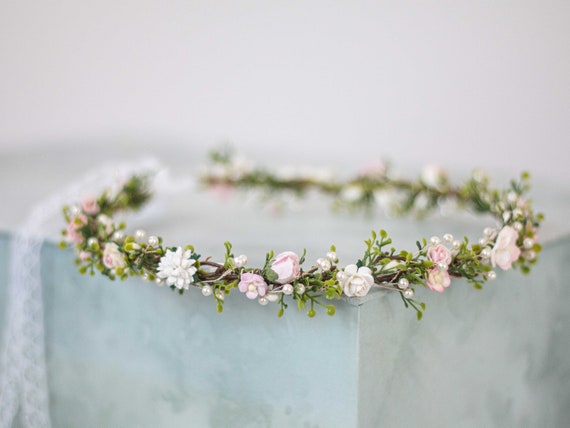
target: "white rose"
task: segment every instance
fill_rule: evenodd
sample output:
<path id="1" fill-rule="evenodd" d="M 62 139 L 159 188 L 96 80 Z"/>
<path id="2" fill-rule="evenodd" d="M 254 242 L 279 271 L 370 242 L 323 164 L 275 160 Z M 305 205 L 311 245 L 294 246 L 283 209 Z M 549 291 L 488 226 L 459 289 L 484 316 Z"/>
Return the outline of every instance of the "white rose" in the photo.
<path id="1" fill-rule="evenodd" d="M 119 251 L 117 244 L 111 242 L 106 244 L 103 253 L 103 263 L 106 267 L 110 269 L 119 268 L 123 268 L 126 266 L 126 262 L 124 254 Z"/>
<path id="2" fill-rule="evenodd" d="M 374 279 L 372 275 L 372 271 L 367 267 L 362 267 L 358 268 L 356 265 L 352 264 L 345 267 L 344 270 L 337 273 L 337 279 L 343 289 L 345 295 L 352 297 L 354 296 L 361 297 L 367 294 L 374 283 Z"/>

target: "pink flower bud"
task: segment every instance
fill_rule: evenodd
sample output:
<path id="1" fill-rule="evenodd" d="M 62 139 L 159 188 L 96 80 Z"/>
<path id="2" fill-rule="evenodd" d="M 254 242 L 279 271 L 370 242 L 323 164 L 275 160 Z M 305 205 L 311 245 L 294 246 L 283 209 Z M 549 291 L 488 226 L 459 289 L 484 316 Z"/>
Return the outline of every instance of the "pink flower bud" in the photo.
<path id="1" fill-rule="evenodd" d="M 294 252 L 286 251 L 288 252 L 283 252 L 277 255 L 275 260 L 271 266 L 272 270 L 277 273 L 278 279 L 276 282 L 283 284 L 290 282 L 299 277 L 300 273 L 299 261 L 299 257 Z"/>

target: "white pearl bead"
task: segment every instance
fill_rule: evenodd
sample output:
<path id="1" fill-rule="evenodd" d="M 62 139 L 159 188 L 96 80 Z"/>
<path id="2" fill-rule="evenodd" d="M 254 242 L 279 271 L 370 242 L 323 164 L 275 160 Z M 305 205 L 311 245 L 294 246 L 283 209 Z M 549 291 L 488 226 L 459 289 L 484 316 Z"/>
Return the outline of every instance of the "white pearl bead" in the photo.
<path id="1" fill-rule="evenodd" d="M 435 246 L 441 243 L 440 237 L 434 236 L 430 238 L 430 244 L 434 246 Z"/>
<path id="2" fill-rule="evenodd" d="M 528 238 L 528 237 L 524 239 L 523 244 L 524 248 L 529 249 L 531 249 L 532 248 L 534 244 L 534 240 L 532 238 Z"/>
<path id="3" fill-rule="evenodd" d="M 260 305 L 264 306 L 268 304 L 269 302 L 269 301 L 266 297 L 262 296 L 258 298 L 258 301 Z"/>
<path id="4" fill-rule="evenodd" d="M 155 278 L 157 279 L 155 281 L 158 286 L 163 286 L 164 284 L 163 280 L 159 278 Z"/>
<path id="5" fill-rule="evenodd" d="M 93 246 L 96 244 L 98 244 L 98 240 L 96 238 L 92 237 L 90 237 L 87 242 L 88 246 L 92 247 Z"/>
<path id="6" fill-rule="evenodd" d="M 287 283 L 282 286 L 282 292 L 286 295 L 290 295 L 293 293 L 294 289 L 293 285 Z"/>
<path id="7" fill-rule="evenodd" d="M 483 259 L 488 259 L 491 255 L 491 249 L 488 247 L 486 247 L 482 249 L 481 253 L 481 257 L 485 258 Z"/>
<path id="8" fill-rule="evenodd" d="M 411 288 L 409 288 L 403 291 L 403 293 L 404 297 L 408 299 L 412 298 L 414 294 L 414 290 Z"/>
<path id="9" fill-rule="evenodd" d="M 123 231 L 115 231 L 113 235 L 113 240 L 120 241 L 124 239 L 125 235 Z"/>
<path id="10" fill-rule="evenodd" d="M 409 280 L 406 278 L 400 278 L 400 280 L 398 282 L 398 287 L 401 289 L 407 289 L 409 286 Z"/>
<path id="11" fill-rule="evenodd" d="M 144 239 L 146 235 L 146 233 L 144 230 L 140 229 L 139 229 L 137 230 L 136 230 L 134 235 L 136 240 L 138 240 L 139 241 Z"/>
<path id="12" fill-rule="evenodd" d="M 483 238 L 480 238 L 482 239 L 478 239 L 480 240 L 478 241 L 481 246 L 483 246 L 487 243 L 487 239 Z"/>
<path id="13" fill-rule="evenodd" d="M 78 216 L 81 212 L 80 208 L 76 206 L 72 206 L 70 209 L 70 212 L 71 216 Z"/>
<path id="14" fill-rule="evenodd" d="M 496 279 L 496 272 L 494 271 L 489 271 L 487 274 L 487 278 L 490 280 L 492 280 Z"/>
<path id="15" fill-rule="evenodd" d="M 447 233 L 443 235 L 443 239 L 446 243 L 450 243 L 452 242 L 454 238 L 452 234 L 448 233 Z"/>
<path id="16" fill-rule="evenodd" d="M 518 196 L 516 192 L 511 191 L 511 192 L 508 193 L 507 196 L 508 201 L 512 203 L 516 202 L 518 198 Z"/>
<path id="17" fill-rule="evenodd" d="M 326 257 L 331 263 L 335 263 L 339 260 L 338 259 L 336 252 L 330 251 L 331 252 L 327 252 Z"/>
<path id="18" fill-rule="evenodd" d="M 205 295 L 206 297 L 212 295 L 213 290 L 211 285 L 206 285 L 204 286 L 203 286 L 201 291 L 204 297 Z"/>
<path id="19" fill-rule="evenodd" d="M 517 231 L 520 232 L 523 228 L 523 226 L 520 222 L 516 222 L 513 224 L 513 228 Z"/>
<path id="20" fill-rule="evenodd" d="M 443 262 L 438 262 L 437 265 L 438 269 L 442 271 L 446 271 L 448 270 L 448 266 L 447 264 Z"/>
<path id="21" fill-rule="evenodd" d="M 484 236 L 489 238 L 490 237 L 495 233 L 495 231 L 494 229 L 490 227 L 486 227 L 483 231 Z"/>
<path id="22" fill-rule="evenodd" d="M 318 258 L 316 262 L 319 268 L 324 271 L 330 270 L 331 266 L 331 261 L 327 258 Z"/>
<path id="23" fill-rule="evenodd" d="M 275 293 L 268 293 L 266 296 L 267 300 L 270 302 L 274 303 L 278 301 L 279 299 L 279 295 Z"/>
<path id="24" fill-rule="evenodd" d="M 236 268 L 240 268 L 246 265 L 248 260 L 246 255 L 242 255 L 244 254 L 238 256 L 233 259 L 233 263 Z"/>
<path id="25" fill-rule="evenodd" d="M 532 260 L 536 258 L 536 253 L 533 251 L 529 251 L 525 253 L 525 258 L 528 260 Z"/>
<path id="26" fill-rule="evenodd" d="M 299 284 L 296 286 L 296 290 L 297 294 L 301 295 L 304 294 L 305 290 L 305 286 L 303 284 Z"/>
<path id="27" fill-rule="evenodd" d="M 215 293 L 216 298 L 220 300 L 224 300 L 225 298 L 224 292 L 220 290 L 217 290 Z"/>
<path id="28" fill-rule="evenodd" d="M 150 245 L 152 247 L 158 246 L 159 242 L 159 240 L 157 236 L 150 236 L 148 239 L 148 245 Z"/>
<path id="29" fill-rule="evenodd" d="M 512 211 L 514 217 L 522 217 L 523 215 L 522 210 L 518 208 L 517 208 L 513 210 L 513 213 Z"/>
<path id="30" fill-rule="evenodd" d="M 453 249 L 457 250 L 461 248 L 462 242 L 458 240 L 454 240 L 452 243 L 452 245 Z"/>
<path id="31" fill-rule="evenodd" d="M 511 217 L 511 213 L 509 211 L 505 211 L 503 214 L 503 220 L 505 223 L 509 221 Z"/>
<path id="32" fill-rule="evenodd" d="M 344 281 L 345 280 L 347 276 L 345 272 L 343 271 L 338 271 L 336 275 L 336 279 L 340 282 Z"/>

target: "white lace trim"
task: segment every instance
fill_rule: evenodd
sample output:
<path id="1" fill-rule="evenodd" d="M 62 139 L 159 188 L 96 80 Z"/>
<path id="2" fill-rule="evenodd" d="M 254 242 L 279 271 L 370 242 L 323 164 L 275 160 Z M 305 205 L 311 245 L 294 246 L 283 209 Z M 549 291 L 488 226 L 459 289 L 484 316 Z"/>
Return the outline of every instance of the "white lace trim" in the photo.
<path id="1" fill-rule="evenodd" d="M 60 217 L 62 205 L 81 198 L 87 190 L 93 191 L 109 183 L 114 178 L 122 181 L 134 173 L 148 171 L 155 174 L 159 168 L 158 163 L 152 159 L 126 164 L 105 166 L 89 174 L 35 207 L 19 232 L 13 237 L 10 247 L 10 265 L 6 317 L 2 343 L 0 349 L 0 428 L 11 428 L 20 413 L 20 426 L 32 428 L 50 428 L 50 423 L 44 337 L 44 319 L 40 269 L 40 253 L 44 235 L 48 229 L 47 224 L 55 218 Z M 162 180 L 158 180 L 160 187 L 169 187 L 162 173 Z"/>

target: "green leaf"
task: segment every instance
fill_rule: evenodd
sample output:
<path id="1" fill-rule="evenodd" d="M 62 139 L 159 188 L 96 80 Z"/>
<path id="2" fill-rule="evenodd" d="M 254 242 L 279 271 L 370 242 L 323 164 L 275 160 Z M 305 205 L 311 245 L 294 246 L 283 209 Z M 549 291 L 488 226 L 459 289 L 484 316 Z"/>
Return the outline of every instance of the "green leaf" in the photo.
<path id="1" fill-rule="evenodd" d="M 380 230 L 380 235 L 382 239 L 386 239 L 388 235 L 386 231 L 383 229 Z"/>
<path id="2" fill-rule="evenodd" d="M 267 280 L 271 282 L 275 282 L 279 277 L 277 273 L 271 269 L 269 268 L 265 270 L 264 275 Z"/>
<path id="3" fill-rule="evenodd" d="M 299 260 L 299 264 L 302 265 L 304 263 L 306 255 L 307 250 L 306 249 L 305 247 L 303 250 L 303 252 Z"/>

